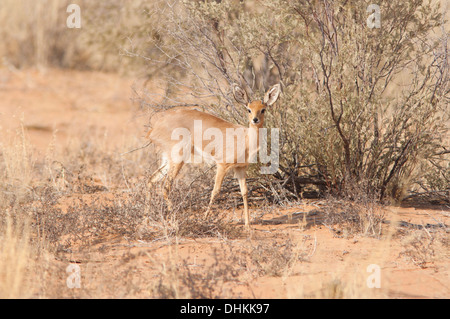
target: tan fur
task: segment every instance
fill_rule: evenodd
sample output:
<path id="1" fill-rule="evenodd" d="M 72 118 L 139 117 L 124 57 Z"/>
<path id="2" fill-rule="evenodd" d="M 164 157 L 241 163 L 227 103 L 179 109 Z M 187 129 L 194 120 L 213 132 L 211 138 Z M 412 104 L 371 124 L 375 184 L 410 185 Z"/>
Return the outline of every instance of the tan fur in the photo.
<path id="1" fill-rule="evenodd" d="M 238 179 L 244 203 L 245 226 L 249 226 L 248 200 L 247 200 L 248 192 L 246 182 L 246 171 L 248 166 L 249 152 L 249 130 L 254 128 L 256 132 L 264 125 L 264 115 L 262 111 L 275 102 L 280 92 L 280 87 L 277 85 L 268 90 L 265 97 L 264 102 L 256 101 L 247 104 L 245 110 L 248 114 L 249 127 L 245 127 L 231 123 L 208 113 L 200 111 L 196 108 L 179 107 L 155 114 L 152 118 L 151 123 L 151 129 L 146 136 L 160 148 L 163 154 L 163 159 L 161 167 L 152 175 L 152 184 L 165 179 L 164 192 L 164 196 L 168 202 L 169 209 L 171 209 L 171 204 L 168 198 L 168 194 L 174 179 L 175 179 L 185 162 L 177 163 L 171 160 L 170 155 L 173 148 L 180 140 L 172 140 L 172 133 L 174 129 L 179 128 L 187 129 L 191 134 L 191 145 L 194 145 L 194 120 L 201 120 L 202 126 L 202 135 L 209 128 L 215 128 L 220 130 L 225 137 L 227 128 L 238 129 L 242 129 L 244 133 L 245 143 L 245 160 L 238 163 L 237 152 L 237 147 L 235 147 L 235 152 L 231 152 L 227 147 L 226 143 L 223 143 L 223 158 L 219 158 L 217 153 L 205 154 L 204 149 L 210 141 L 206 141 L 202 140 L 201 149 L 191 149 L 191 155 L 193 156 L 195 152 L 200 152 L 205 157 L 209 157 L 217 164 L 217 169 L 214 188 L 212 192 L 205 218 L 209 213 L 215 197 L 219 192 L 225 175 L 230 169 L 234 170 L 236 178 Z M 246 95 L 243 90 L 236 86 L 237 93 Z M 235 90 L 235 96 L 238 101 L 242 102 L 242 95 L 237 98 Z M 259 148 L 259 139 L 256 146 Z M 239 142 L 235 137 L 235 143 Z"/>

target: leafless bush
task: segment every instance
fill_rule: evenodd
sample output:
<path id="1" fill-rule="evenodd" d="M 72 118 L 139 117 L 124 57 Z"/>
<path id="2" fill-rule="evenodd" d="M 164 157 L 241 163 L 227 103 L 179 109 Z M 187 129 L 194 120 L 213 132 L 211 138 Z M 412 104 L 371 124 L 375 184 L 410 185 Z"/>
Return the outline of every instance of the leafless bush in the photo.
<path id="1" fill-rule="evenodd" d="M 274 241 L 270 243 L 261 242 L 256 244 L 249 242 L 249 251 L 244 254 L 248 256 L 246 267 L 256 276 L 262 276 L 266 275 L 273 276 L 283 276 L 290 275 L 295 263 L 307 261 L 312 254 L 315 248 L 314 244 L 309 236 L 308 236 L 296 244 L 292 239 L 288 238 L 281 243 Z"/>
<path id="2" fill-rule="evenodd" d="M 420 268 L 426 268 L 432 266 L 437 261 L 446 260 L 447 256 L 445 252 L 448 251 L 448 227 L 442 223 L 437 225 L 440 227 L 428 227 L 431 225 L 403 225 L 408 227 L 404 227 L 396 232 L 396 236 L 401 234 L 401 242 L 403 249 L 400 254 L 402 256 Z"/>
<path id="3" fill-rule="evenodd" d="M 171 253 L 161 269 L 158 283 L 153 290 L 157 297 L 168 298 L 212 298 L 237 297 L 233 291 L 227 291 L 226 284 L 230 282 L 240 282 L 243 286 L 248 279 L 244 279 L 248 273 L 252 279 L 264 276 L 290 276 L 295 265 L 299 262 L 306 261 L 312 254 L 315 248 L 310 237 L 305 237 L 297 243 L 289 238 L 279 242 L 275 241 L 265 242 L 255 242 L 250 239 L 237 245 L 230 242 L 223 243 L 212 251 L 212 263 L 204 264 L 205 260 L 198 260 L 194 262 L 186 260 L 179 260 Z"/>
<path id="4" fill-rule="evenodd" d="M 145 240 L 170 239 L 176 237 L 195 237 L 239 236 L 240 230 L 219 216 L 213 216 L 207 219 L 203 217 L 203 210 L 197 211 L 191 199 L 196 188 L 185 189 L 175 189 L 176 195 L 172 194 L 171 199 L 175 207 L 171 212 L 167 208 L 162 193 L 155 189 L 149 189 L 141 183 L 129 193 L 95 191 L 94 194 L 90 188 L 84 194 L 90 195 L 86 197 L 81 194 L 73 199 L 64 199 L 56 189 L 41 189 L 39 194 L 35 194 L 36 201 L 20 209 L 32 211 L 33 229 L 36 234 L 49 242 L 58 252 L 71 252 L 74 246 L 82 249 L 116 235 L 124 238 Z"/>
<path id="5" fill-rule="evenodd" d="M 385 220 L 385 212 L 381 203 L 374 197 L 370 197 L 364 192 L 354 190 L 351 197 L 338 198 L 334 197 L 329 197 L 324 208 L 325 217 L 323 223 L 327 227 L 338 237 L 348 237 L 357 234 L 361 234 L 365 236 L 380 238 L 382 234 L 382 227 Z M 355 199 L 354 195 L 359 193 L 361 195 Z"/>
<path id="6" fill-rule="evenodd" d="M 185 260 L 177 262 L 173 256 L 164 263 L 164 267 L 161 269 L 158 283 L 153 288 L 154 295 L 159 298 L 165 298 L 212 299 L 230 297 L 231 292 L 227 292 L 225 288 L 226 282 L 238 281 L 239 271 L 239 267 L 237 262 L 240 258 L 235 254 L 231 254 L 228 247 L 220 252 L 216 249 L 213 250 L 212 255 L 213 263 L 208 265 L 198 265 L 192 264 Z M 223 258 L 226 258 L 227 262 L 223 262 Z M 223 251 L 226 252 L 224 257 Z"/>

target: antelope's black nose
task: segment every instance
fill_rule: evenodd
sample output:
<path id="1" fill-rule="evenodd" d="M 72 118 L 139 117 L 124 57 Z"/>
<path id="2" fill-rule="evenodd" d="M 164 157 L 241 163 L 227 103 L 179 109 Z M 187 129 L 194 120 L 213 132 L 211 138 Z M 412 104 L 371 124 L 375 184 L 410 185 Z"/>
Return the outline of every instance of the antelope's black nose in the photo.
<path id="1" fill-rule="evenodd" d="M 259 119 L 257 118 L 253 118 L 253 123 L 255 124 L 259 123 Z"/>

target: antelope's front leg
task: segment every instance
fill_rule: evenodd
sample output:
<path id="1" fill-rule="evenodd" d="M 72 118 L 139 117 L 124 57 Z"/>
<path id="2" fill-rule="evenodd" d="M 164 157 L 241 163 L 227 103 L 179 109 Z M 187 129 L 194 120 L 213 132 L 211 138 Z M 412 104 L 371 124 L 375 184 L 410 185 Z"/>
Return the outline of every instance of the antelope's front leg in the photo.
<path id="1" fill-rule="evenodd" d="M 236 176 L 239 182 L 241 193 L 243 198 L 244 208 L 244 213 L 245 225 L 248 229 L 249 227 L 249 221 L 248 200 L 248 190 L 246 182 L 246 167 L 242 167 L 244 168 L 236 168 L 235 171 Z"/>

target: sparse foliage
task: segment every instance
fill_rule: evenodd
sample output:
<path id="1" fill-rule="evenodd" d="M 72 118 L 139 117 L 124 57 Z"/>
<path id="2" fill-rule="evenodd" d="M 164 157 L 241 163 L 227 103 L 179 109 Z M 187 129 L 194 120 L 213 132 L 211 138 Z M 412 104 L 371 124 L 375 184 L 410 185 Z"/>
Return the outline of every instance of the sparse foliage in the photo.
<path id="1" fill-rule="evenodd" d="M 234 106 L 230 87 L 235 83 L 244 86 L 251 97 L 259 97 L 271 85 L 281 81 L 284 91 L 279 105 L 274 107 L 266 119 L 269 127 L 281 128 L 280 171 L 274 176 L 283 180 L 292 179 L 284 185 L 299 194 L 305 183 L 318 185 L 322 192 L 325 188 L 339 194 L 346 191 L 347 185 L 357 183 L 357 188 L 365 192 L 378 192 L 379 198 L 391 197 L 401 198 L 411 183 L 422 174 L 420 164 L 427 158 L 448 149 L 449 97 L 448 93 L 449 73 L 447 33 L 439 4 L 420 0 L 411 2 L 387 1 L 380 4 L 382 15 L 382 28 L 369 28 L 366 23 L 368 1 L 291 1 L 281 0 L 246 2 L 228 0 L 216 2 L 179 1 L 167 3 L 164 12 L 167 23 L 157 31 L 164 40 L 157 45 L 163 59 L 154 59 L 137 50 L 129 54 L 144 57 L 150 67 L 166 65 L 183 72 L 167 74 L 166 80 L 168 84 L 165 99 L 146 99 L 144 105 L 159 107 L 195 101 L 211 111 L 229 120 L 244 124 L 244 112 Z M 430 37 L 431 31 L 440 28 L 442 36 Z"/>

